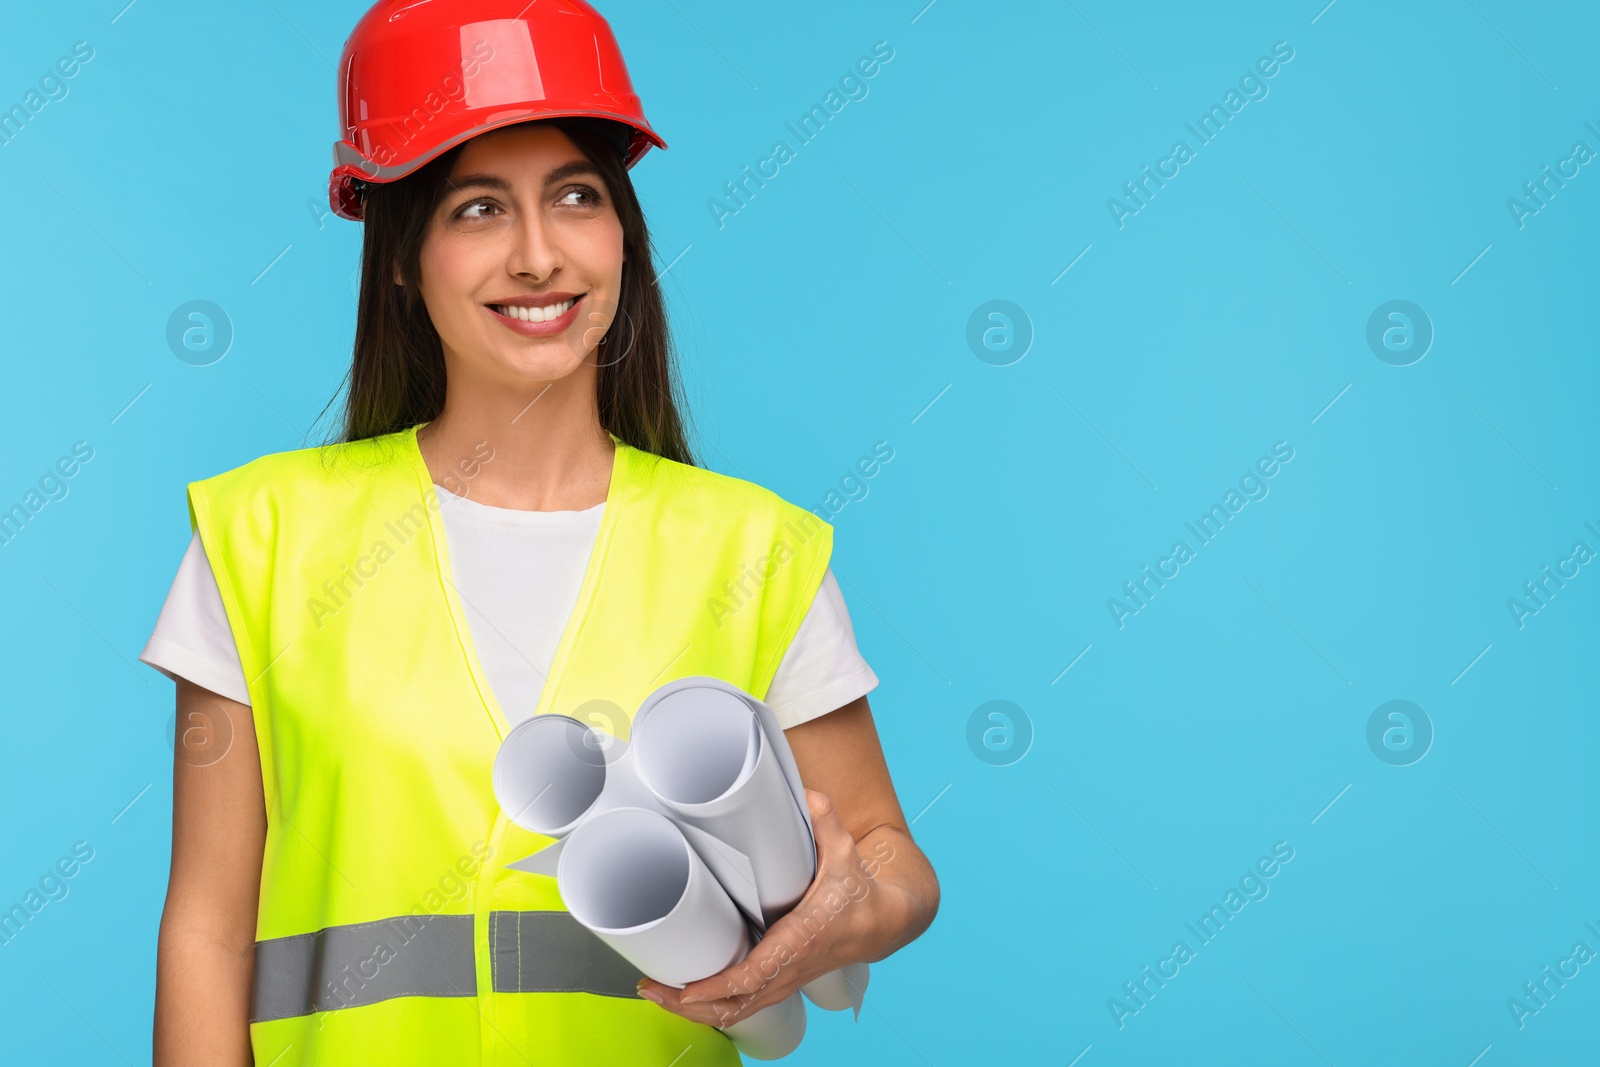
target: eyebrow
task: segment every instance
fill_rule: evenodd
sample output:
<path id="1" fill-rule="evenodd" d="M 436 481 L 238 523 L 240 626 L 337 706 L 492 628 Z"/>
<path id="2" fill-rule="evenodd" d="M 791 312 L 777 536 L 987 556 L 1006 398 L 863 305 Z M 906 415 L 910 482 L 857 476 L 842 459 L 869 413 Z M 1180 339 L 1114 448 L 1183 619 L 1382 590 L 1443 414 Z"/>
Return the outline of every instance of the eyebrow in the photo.
<path id="1" fill-rule="evenodd" d="M 463 191 L 470 187 L 478 187 L 492 189 L 509 195 L 512 187 L 503 177 L 489 173 L 473 173 L 449 181 L 455 192 Z M 546 186 L 580 174 L 589 175 L 599 179 L 603 177 L 593 163 L 586 159 L 572 161 L 554 168 L 546 174 L 543 181 Z"/>

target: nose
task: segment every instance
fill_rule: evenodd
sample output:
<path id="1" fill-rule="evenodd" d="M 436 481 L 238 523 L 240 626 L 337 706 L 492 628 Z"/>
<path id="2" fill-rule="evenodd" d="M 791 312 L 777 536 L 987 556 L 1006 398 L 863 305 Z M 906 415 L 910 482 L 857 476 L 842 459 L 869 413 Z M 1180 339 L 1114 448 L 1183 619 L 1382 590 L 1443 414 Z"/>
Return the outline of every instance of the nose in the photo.
<path id="1" fill-rule="evenodd" d="M 527 281 L 541 282 L 550 277 L 565 261 L 555 229 L 549 225 L 541 213 L 524 209 L 518 213 L 517 218 L 505 227 L 504 233 L 507 243 L 506 269 L 510 275 Z"/>

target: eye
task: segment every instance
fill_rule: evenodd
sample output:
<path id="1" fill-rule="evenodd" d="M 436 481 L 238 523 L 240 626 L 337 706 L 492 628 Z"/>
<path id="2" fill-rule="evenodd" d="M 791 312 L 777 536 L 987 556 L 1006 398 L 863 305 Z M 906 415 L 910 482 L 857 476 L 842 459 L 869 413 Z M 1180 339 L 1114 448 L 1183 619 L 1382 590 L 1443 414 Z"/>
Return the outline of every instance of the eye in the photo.
<path id="1" fill-rule="evenodd" d="M 604 201 L 598 191 L 587 185 L 574 185 L 563 192 L 560 202 L 574 207 L 597 207 Z M 575 196 L 585 197 L 588 199 L 575 203 L 568 199 Z"/>
<path id="2" fill-rule="evenodd" d="M 473 209 L 481 207 L 500 210 L 499 206 L 489 199 L 478 199 L 465 204 L 454 213 L 453 218 L 470 219 L 483 219 L 491 216 L 481 214 L 471 214 Z"/>

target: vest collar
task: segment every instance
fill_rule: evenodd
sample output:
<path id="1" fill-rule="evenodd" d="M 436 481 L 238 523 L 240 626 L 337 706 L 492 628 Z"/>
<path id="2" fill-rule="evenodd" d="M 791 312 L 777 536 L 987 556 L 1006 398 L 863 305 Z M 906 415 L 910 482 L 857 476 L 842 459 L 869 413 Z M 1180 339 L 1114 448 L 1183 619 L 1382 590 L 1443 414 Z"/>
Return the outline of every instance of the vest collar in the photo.
<path id="1" fill-rule="evenodd" d="M 430 533 L 430 547 L 442 605 L 451 618 L 459 647 L 485 710 L 500 741 L 512 728 L 492 689 L 472 639 L 471 632 L 454 581 L 438 495 L 416 437 L 425 420 L 399 433 L 402 454 L 423 505 Z M 636 450 L 608 431 L 615 445 L 611 478 L 601 519 L 572 614 L 567 619 L 543 685 L 535 714 L 549 713 L 559 682 L 571 661 L 578 636 L 595 603 L 604 564 L 636 479 L 638 468 Z"/>

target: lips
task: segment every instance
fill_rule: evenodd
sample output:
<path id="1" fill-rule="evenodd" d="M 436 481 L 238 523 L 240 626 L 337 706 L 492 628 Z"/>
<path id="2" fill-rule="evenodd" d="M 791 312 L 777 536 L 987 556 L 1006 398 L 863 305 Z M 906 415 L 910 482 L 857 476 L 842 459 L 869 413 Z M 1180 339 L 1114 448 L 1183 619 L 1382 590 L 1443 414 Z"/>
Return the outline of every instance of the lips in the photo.
<path id="1" fill-rule="evenodd" d="M 503 316 L 517 321 L 534 323 L 553 321 L 568 312 L 583 297 L 575 296 L 557 302 L 539 306 L 515 304 L 487 304 L 490 309 Z"/>
<path id="2" fill-rule="evenodd" d="M 556 301 L 534 306 L 523 302 L 533 298 L 549 301 L 549 296 L 538 298 L 519 297 L 519 303 L 485 305 L 495 320 L 515 333 L 532 338 L 560 336 L 577 321 L 586 295 L 549 294 L 563 297 Z"/>

